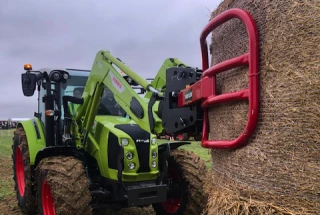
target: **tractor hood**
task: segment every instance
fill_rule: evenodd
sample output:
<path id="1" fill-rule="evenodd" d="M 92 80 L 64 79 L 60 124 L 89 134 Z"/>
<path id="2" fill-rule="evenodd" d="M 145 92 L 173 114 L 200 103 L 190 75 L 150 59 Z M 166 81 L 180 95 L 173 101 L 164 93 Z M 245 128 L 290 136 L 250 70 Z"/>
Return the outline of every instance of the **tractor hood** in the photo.
<path id="1" fill-rule="evenodd" d="M 137 124 L 134 121 L 128 118 L 123 117 L 119 116 L 101 116 L 97 115 L 95 119 L 95 123 L 99 123 L 109 128 L 112 127 L 114 127 L 114 125 L 121 124 Z"/>
<path id="2" fill-rule="evenodd" d="M 144 137 L 145 139 L 147 135 L 148 136 L 148 140 L 149 142 L 152 137 L 155 137 L 155 135 L 150 134 L 146 131 L 140 128 L 137 123 L 136 123 L 132 120 L 128 118 L 117 116 L 96 116 L 94 123 L 92 132 L 95 133 L 97 129 L 109 131 L 113 133 L 120 138 L 131 138 L 135 139 L 135 133 L 140 133 L 140 134 L 144 133 Z"/>

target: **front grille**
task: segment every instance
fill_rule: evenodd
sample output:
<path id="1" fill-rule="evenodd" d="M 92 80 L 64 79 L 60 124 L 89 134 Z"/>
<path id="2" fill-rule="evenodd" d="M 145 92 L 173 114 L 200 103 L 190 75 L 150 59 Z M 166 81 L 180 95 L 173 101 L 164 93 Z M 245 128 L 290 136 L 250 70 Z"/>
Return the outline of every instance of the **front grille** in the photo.
<path id="1" fill-rule="evenodd" d="M 139 127 L 138 125 L 134 124 L 120 124 L 122 125 L 117 125 L 114 127 L 125 132 L 126 133 L 134 140 L 138 154 L 140 167 L 137 171 L 138 173 L 149 172 L 150 172 L 149 162 L 150 160 L 150 134 L 144 130 Z"/>
<path id="2" fill-rule="evenodd" d="M 150 142 L 146 143 L 142 142 L 137 142 L 135 139 L 135 142 L 138 154 L 140 166 L 137 172 L 150 172 L 149 162 L 150 156 Z"/>

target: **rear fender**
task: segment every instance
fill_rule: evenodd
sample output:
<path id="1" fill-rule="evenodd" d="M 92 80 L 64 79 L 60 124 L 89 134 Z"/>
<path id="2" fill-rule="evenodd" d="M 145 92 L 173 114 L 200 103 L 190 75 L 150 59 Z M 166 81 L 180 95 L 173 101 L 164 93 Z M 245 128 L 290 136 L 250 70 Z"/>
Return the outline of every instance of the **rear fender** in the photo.
<path id="1" fill-rule="evenodd" d="M 38 118 L 22 121 L 18 123 L 17 128 L 22 127 L 24 129 L 27 139 L 29 151 L 30 159 L 30 165 L 34 165 L 37 154 L 40 150 L 46 147 L 43 126 Z"/>

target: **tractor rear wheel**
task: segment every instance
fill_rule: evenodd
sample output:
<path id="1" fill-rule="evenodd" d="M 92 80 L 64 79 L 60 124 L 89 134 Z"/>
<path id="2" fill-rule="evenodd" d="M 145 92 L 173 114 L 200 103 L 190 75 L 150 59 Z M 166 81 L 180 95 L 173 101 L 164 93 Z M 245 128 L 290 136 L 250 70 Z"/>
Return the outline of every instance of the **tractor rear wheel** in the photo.
<path id="1" fill-rule="evenodd" d="M 15 185 L 16 197 L 17 197 L 18 205 L 24 214 L 35 214 L 37 209 L 35 197 L 33 193 L 31 166 L 30 165 L 30 158 L 28 144 L 25 132 L 23 128 L 19 126 L 14 132 L 13 143 L 12 148 L 13 152 L 12 156 L 13 166 L 13 177 Z"/>
<path id="2" fill-rule="evenodd" d="M 88 180 L 86 176 L 85 170 L 81 161 L 73 157 L 56 156 L 58 157 L 52 157 L 44 158 L 39 164 L 36 170 L 37 180 L 37 198 L 39 214 L 42 215 L 75 214 L 83 214 L 87 215 L 92 214 L 91 207 L 90 208 L 91 197 Z"/>
<path id="3" fill-rule="evenodd" d="M 208 198 L 204 193 L 203 183 L 202 178 L 204 178 L 207 171 L 205 166 L 198 156 L 191 152 L 181 149 L 177 149 L 173 151 L 171 156 L 168 161 L 168 182 L 170 187 L 169 192 L 169 196 L 167 201 L 162 203 L 154 204 L 153 207 L 157 215 L 180 215 L 184 214 L 193 215 L 198 215 L 202 213 L 205 209 Z M 172 191 L 170 192 L 170 188 Z"/>

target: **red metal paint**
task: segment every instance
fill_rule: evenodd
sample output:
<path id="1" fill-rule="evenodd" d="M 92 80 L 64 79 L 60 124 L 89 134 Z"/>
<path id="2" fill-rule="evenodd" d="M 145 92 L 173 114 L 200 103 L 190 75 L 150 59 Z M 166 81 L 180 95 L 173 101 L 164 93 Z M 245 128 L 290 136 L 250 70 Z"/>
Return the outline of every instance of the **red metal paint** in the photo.
<path id="1" fill-rule="evenodd" d="M 50 186 L 45 179 L 42 183 L 42 190 L 41 197 L 43 214 L 46 215 L 54 215 L 56 214 L 55 211 L 53 196 L 52 195 Z"/>
<path id="2" fill-rule="evenodd" d="M 254 21 L 250 14 L 243 10 L 239 9 L 231 9 L 221 14 L 209 22 L 202 32 L 200 38 L 202 57 L 202 63 L 203 71 L 202 78 L 210 76 L 214 77 L 215 74 L 229 69 L 248 64 L 249 68 L 249 84 L 247 89 L 236 92 L 219 95 L 215 92 L 202 103 L 203 111 L 204 109 L 203 133 L 201 145 L 206 148 L 218 148 L 233 149 L 245 145 L 253 133 L 257 125 L 259 109 L 259 78 L 258 74 L 259 66 L 258 31 Z M 209 33 L 211 32 L 220 25 L 233 18 L 239 18 L 245 25 L 248 33 L 249 41 L 249 52 L 241 56 L 228 60 L 209 68 L 208 49 L 206 39 Z M 224 102 L 229 102 L 239 100 L 244 100 L 244 99 L 249 101 L 248 121 L 242 133 L 235 140 L 208 140 L 209 131 L 208 108 L 213 105 Z"/>
<path id="3" fill-rule="evenodd" d="M 203 73 L 200 81 L 180 92 L 178 103 L 180 107 L 202 100 L 202 107 L 204 112 L 203 131 L 201 145 L 206 148 L 218 148 L 231 149 L 238 148 L 246 144 L 253 133 L 257 125 L 259 109 L 259 78 L 258 74 L 259 66 L 258 61 L 259 57 L 258 40 L 258 31 L 253 19 L 249 13 L 240 9 L 231 9 L 222 13 L 213 19 L 206 25 L 201 34 L 200 39 L 202 58 L 202 65 Z M 208 46 L 206 41 L 207 35 L 222 24 L 233 18 L 239 18 L 245 25 L 248 33 L 249 41 L 249 52 L 235 58 L 224 61 L 209 68 Z M 241 134 L 235 140 L 208 140 L 209 131 L 208 108 L 214 105 L 227 102 L 238 101 L 241 100 L 248 100 L 249 102 L 248 120 L 245 128 Z M 248 89 L 244 89 L 237 92 L 227 93 L 216 95 L 216 82 L 215 75 L 230 69 L 244 65 L 248 65 L 249 69 L 249 82 Z M 184 101 L 184 95 L 186 91 L 191 89 L 195 91 L 203 90 L 198 97 L 197 95 L 191 101 L 187 102 Z M 208 78 L 210 78 L 210 82 L 205 82 Z M 209 95 L 206 89 L 210 90 Z"/>
<path id="4" fill-rule="evenodd" d="M 206 77 L 199 80 L 199 81 L 195 83 L 191 86 L 190 87 L 183 90 L 178 94 L 178 106 L 180 107 L 197 102 L 210 96 L 211 94 L 212 96 L 213 88 L 213 78 L 211 77 Z M 186 101 L 185 98 L 186 93 L 189 91 L 190 89 L 192 92 L 192 98 L 190 101 Z"/>
<path id="5" fill-rule="evenodd" d="M 25 190 L 25 181 L 24 168 L 23 157 L 21 148 L 17 146 L 15 152 L 15 169 L 17 185 L 20 196 L 24 196 Z"/>
<path id="6" fill-rule="evenodd" d="M 161 203 L 162 208 L 168 213 L 172 214 L 176 213 L 179 209 L 181 205 L 182 201 L 182 197 L 178 197 L 180 198 L 175 198 L 169 199 L 165 202 Z M 169 168 L 168 171 L 168 175 L 170 178 L 171 176 L 173 180 L 176 181 L 180 183 L 181 181 L 179 177 L 176 173 L 172 168 Z"/>

